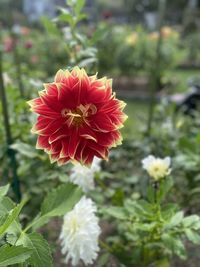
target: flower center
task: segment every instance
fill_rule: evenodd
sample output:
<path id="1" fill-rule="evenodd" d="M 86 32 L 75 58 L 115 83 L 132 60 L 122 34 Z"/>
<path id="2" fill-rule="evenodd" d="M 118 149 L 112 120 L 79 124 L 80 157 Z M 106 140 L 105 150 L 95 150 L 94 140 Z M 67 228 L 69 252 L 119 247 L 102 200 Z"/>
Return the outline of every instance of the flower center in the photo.
<path id="1" fill-rule="evenodd" d="M 76 217 L 75 216 L 73 217 L 72 218 L 70 222 L 70 228 L 72 233 L 75 234 L 79 228 L 79 225 Z"/>
<path id="2" fill-rule="evenodd" d="M 76 108 L 71 110 L 66 108 L 62 109 L 61 113 L 62 117 L 66 118 L 66 122 L 68 125 L 69 126 L 73 125 L 74 126 L 78 126 L 78 127 L 85 123 L 88 124 L 88 119 L 90 116 L 95 114 L 97 110 L 95 105 L 91 104 L 82 105 L 82 104 Z"/>

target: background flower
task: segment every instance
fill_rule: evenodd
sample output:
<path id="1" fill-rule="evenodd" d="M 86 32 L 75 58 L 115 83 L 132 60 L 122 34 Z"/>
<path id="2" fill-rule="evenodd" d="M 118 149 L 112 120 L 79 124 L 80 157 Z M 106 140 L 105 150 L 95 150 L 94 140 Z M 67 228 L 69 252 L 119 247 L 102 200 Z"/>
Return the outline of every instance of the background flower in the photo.
<path id="1" fill-rule="evenodd" d="M 100 165 L 101 159 L 94 157 L 93 161 L 90 167 L 84 166 L 79 163 L 75 165 L 74 166 L 71 171 L 70 177 L 69 178 L 71 182 L 75 184 L 80 186 L 85 193 L 89 191 L 90 190 L 94 189 L 94 179 L 95 173 L 99 172 L 101 168 Z"/>
<path id="2" fill-rule="evenodd" d="M 52 163 L 57 161 L 59 165 L 66 164 L 70 159 L 72 162 L 77 161 L 87 165 L 92 163 L 94 156 L 104 159 L 107 159 L 110 148 L 121 144 L 122 138 L 119 131 L 127 117 L 122 111 L 125 106 L 124 102 L 118 100 L 112 92 L 112 81 L 106 78 L 97 79 L 96 75 L 92 76 L 88 76 L 84 69 L 80 69 L 76 67 L 70 72 L 61 70 L 57 72 L 54 83 L 45 84 L 45 90 L 39 93 L 39 97 L 29 102 L 32 111 L 39 114 L 37 121 L 31 132 L 38 134 L 38 138 L 36 147 L 49 153 L 50 157 Z"/>
<path id="3" fill-rule="evenodd" d="M 171 161 L 170 157 L 166 157 L 163 159 L 153 157 L 155 156 L 150 155 L 149 156 L 142 160 L 142 164 L 144 169 L 147 171 L 150 176 L 156 180 L 160 180 L 158 179 L 163 178 L 168 175 L 169 175 L 171 171 L 170 167 Z"/>
<path id="4" fill-rule="evenodd" d="M 100 233 L 100 228 L 98 224 L 98 219 L 95 214 L 96 210 L 96 207 L 92 200 L 85 197 L 81 197 L 83 198 L 75 205 L 74 209 L 65 215 L 61 233 L 60 236 L 62 249 L 62 253 L 66 255 L 66 264 L 70 259 L 74 266 L 78 264 L 81 259 L 85 264 L 92 264 L 97 257 L 97 253 L 99 250 L 98 242 L 98 238 Z"/>

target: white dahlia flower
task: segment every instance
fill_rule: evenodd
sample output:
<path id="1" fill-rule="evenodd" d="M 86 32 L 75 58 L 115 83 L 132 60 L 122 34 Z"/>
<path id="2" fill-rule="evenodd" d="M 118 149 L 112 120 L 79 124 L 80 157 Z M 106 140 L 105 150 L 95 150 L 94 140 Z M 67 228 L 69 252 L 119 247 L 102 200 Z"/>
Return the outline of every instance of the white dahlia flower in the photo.
<path id="1" fill-rule="evenodd" d="M 82 165 L 79 163 L 73 166 L 69 179 L 71 182 L 81 187 L 81 188 L 85 193 L 93 189 L 94 189 L 94 177 L 95 173 L 99 172 L 101 168 L 100 169 L 100 165 L 101 159 L 95 157 L 92 163 L 91 167 L 87 167 Z"/>
<path id="2" fill-rule="evenodd" d="M 157 181 L 160 179 L 165 177 L 171 173 L 170 165 L 171 163 L 171 158 L 169 157 L 165 157 L 164 159 L 158 158 L 153 157 L 155 156 L 150 155 L 149 156 L 143 159 L 142 162 L 143 168 L 147 171 L 149 175 Z"/>
<path id="3" fill-rule="evenodd" d="M 73 210 L 69 212 L 64 216 L 64 220 L 60 236 L 62 250 L 61 250 L 63 254 L 66 254 L 66 264 L 70 259 L 73 266 L 76 266 L 81 259 L 85 265 L 92 264 L 97 257 L 99 249 L 98 242 L 98 238 L 100 234 L 100 228 L 98 224 L 98 217 L 94 214 L 97 210 L 95 203 L 91 199 L 87 199 L 84 195 L 79 202 L 75 206 Z"/>

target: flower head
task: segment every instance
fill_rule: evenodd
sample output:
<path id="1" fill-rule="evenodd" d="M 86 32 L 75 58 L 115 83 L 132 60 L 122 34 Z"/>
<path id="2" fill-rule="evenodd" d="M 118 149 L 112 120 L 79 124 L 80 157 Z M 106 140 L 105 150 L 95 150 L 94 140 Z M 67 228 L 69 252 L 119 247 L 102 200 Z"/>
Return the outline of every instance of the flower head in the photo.
<path id="1" fill-rule="evenodd" d="M 96 156 L 103 159 L 107 159 L 110 148 L 121 144 L 122 138 L 119 131 L 127 117 L 122 111 L 125 106 L 124 102 L 118 100 L 112 92 L 112 87 L 111 80 L 105 78 L 97 79 L 96 75 L 92 76 L 88 76 L 84 69 L 80 69 L 76 66 L 71 72 L 60 70 L 56 74 L 54 83 L 45 84 L 45 90 L 41 91 L 38 98 L 32 99 L 29 103 L 31 110 L 39 115 L 36 123 L 31 132 L 38 134 L 38 138 L 36 148 L 42 149 L 50 155 L 51 162 L 56 162 L 60 165 L 64 164 L 71 160 L 73 162 L 80 162 L 83 164 L 90 165 L 95 155 Z"/>
<path id="2" fill-rule="evenodd" d="M 94 189 L 94 174 L 100 171 L 100 165 L 101 159 L 94 157 L 93 161 L 90 167 L 84 166 L 79 163 L 73 166 L 69 179 L 71 182 L 75 184 L 80 186 L 85 193 L 89 191 L 90 190 Z"/>
<path id="3" fill-rule="evenodd" d="M 100 228 L 98 224 L 98 219 L 95 214 L 96 210 L 96 207 L 92 200 L 85 197 L 82 197 L 80 201 L 75 205 L 74 209 L 65 215 L 61 233 L 60 236 L 62 249 L 62 253 L 67 255 L 66 258 L 66 263 L 71 259 L 72 263 L 74 266 L 78 264 L 81 259 L 85 264 L 92 264 L 96 257 L 99 250 L 98 242 L 98 238 L 100 233 Z"/>
<path id="4" fill-rule="evenodd" d="M 137 32 L 135 32 L 131 33 L 131 34 L 127 36 L 126 41 L 127 44 L 130 45 L 134 46 L 137 42 L 138 40 L 138 36 Z"/>
<path id="5" fill-rule="evenodd" d="M 170 157 L 166 157 L 163 159 L 153 157 L 155 156 L 150 155 L 149 156 L 142 160 L 142 163 L 143 167 L 148 173 L 151 177 L 157 181 L 158 180 L 165 177 L 170 174 L 171 171 L 170 166 L 171 161 Z"/>

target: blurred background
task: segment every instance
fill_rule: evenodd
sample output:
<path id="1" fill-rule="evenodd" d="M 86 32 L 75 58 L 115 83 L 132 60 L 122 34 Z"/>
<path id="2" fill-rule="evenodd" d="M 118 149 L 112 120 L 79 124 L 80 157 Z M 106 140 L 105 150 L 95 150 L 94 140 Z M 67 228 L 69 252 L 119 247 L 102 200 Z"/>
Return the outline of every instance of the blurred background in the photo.
<path id="1" fill-rule="evenodd" d="M 26 212 L 26 216 L 31 217 L 35 214 L 45 193 L 60 182 L 67 181 L 70 165 L 59 168 L 55 165 L 51 165 L 47 156 L 42 152 L 35 150 L 36 137 L 30 134 L 30 129 L 36 117 L 28 111 L 26 101 L 37 96 L 37 92 L 43 89 L 43 83 L 51 82 L 58 69 L 71 68 L 76 65 L 85 68 L 90 75 L 98 72 L 98 77 L 105 76 L 113 78 L 113 89 L 119 97 L 127 102 L 126 113 L 130 116 L 122 130 L 124 141 L 122 146 L 113 150 L 110 156 L 110 163 L 102 163 L 103 172 L 98 179 L 99 184 L 105 183 L 109 190 L 104 192 L 100 186 L 93 195 L 97 203 L 110 203 L 120 206 L 126 194 L 136 199 L 141 197 L 148 181 L 140 179 L 141 171 L 140 162 L 143 157 L 151 153 L 163 157 L 168 155 L 173 156 L 176 192 L 174 196 L 179 205 L 185 209 L 186 213 L 199 212 L 200 178 L 200 136 L 199 132 L 200 122 L 199 112 L 200 94 L 200 0 L 92 0 L 82 1 L 74 8 L 75 0 L 0 0 L 0 95 L 1 99 L 0 114 L 0 175 L 2 183 L 11 182 L 13 190 L 13 198 L 20 200 L 21 192 L 29 192 L 33 198 Z M 55 246 L 58 235 L 59 222 L 55 221 L 43 231 L 51 241 L 57 266 L 63 266 L 59 251 Z M 198 251 L 190 247 L 190 260 L 184 264 L 175 259 L 174 266 L 197 266 L 194 262 L 198 263 Z M 104 229 L 109 232 L 110 228 L 105 224 Z"/>

